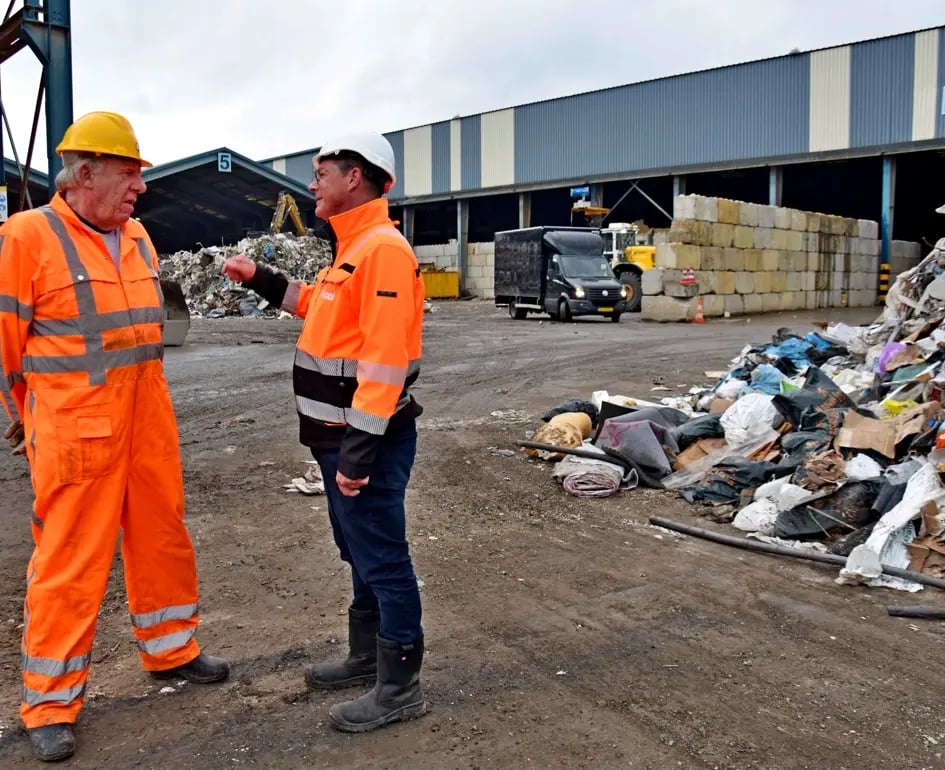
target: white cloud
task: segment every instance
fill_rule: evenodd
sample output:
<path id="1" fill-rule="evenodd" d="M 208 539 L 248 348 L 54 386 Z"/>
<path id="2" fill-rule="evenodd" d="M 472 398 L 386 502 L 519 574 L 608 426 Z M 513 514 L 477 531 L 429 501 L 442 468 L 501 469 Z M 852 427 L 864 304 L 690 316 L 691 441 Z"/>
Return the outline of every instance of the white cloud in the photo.
<path id="1" fill-rule="evenodd" d="M 941 23 L 941 0 L 913 0 L 889 14 L 887 2 L 864 0 L 816 0 L 601 0 L 591 4 L 568 0 L 455 0 L 448 2 L 349 0 L 345 4 L 290 0 L 272 4 L 254 0 L 163 0 L 149 4 L 88 0 L 72 5 L 74 115 L 99 108 L 125 112 L 136 127 L 144 155 L 158 164 L 223 145 L 256 159 L 312 148 L 337 130 L 374 128 L 389 131 L 523 103 L 726 64 L 902 32 Z M 26 50 L 2 66 L 3 99 L 21 156 L 25 154 L 40 68 Z M 44 145 L 40 145 L 34 165 L 45 169 Z"/>

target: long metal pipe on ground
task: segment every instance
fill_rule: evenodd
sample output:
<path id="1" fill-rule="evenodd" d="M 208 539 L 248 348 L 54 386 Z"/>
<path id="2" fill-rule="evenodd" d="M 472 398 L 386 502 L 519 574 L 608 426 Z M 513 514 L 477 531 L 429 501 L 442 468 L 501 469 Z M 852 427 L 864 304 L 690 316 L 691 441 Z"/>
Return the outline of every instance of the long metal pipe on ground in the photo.
<path id="1" fill-rule="evenodd" d="M 756 541 L 699 528 L 659 516 L 651 516 L 649 520 L 651 524 L 678 532 L 743 549 L 806 560 L 838 566 L 844 566 L 847 558 L 837 555 L 803 551 L 783 546 Z M 945 579 L 936 578 L 908 570 L 882 565 L 882 570 L 884 574 L 945 590 Z"/>

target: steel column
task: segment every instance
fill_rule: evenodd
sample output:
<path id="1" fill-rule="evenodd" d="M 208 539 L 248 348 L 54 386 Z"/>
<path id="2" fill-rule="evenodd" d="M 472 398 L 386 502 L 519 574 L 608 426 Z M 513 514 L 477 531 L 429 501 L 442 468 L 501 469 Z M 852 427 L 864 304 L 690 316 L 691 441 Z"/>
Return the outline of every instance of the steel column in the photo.
<path id="1" fill-rule="evenodd" d="M 464 291 L 467 283 L 466 270 L 466 254 L 468 237 L 469 203 L 468 199 L 456 199 L 457 226 L 457 269 L 459 277 L 459 286 L 460 296 Z"/>
<path id="2" fill-rule="evenodd" d="M 774 206 L 782 206 L 783 171 L 781 167 L 774 166 L 769 168 L 769 205 Z"/>
<path id="3" fill-rule="evenodd" d="M 519 209 L 519 229 L 529 228 L 531 225 L 531 194 L 528 192 L 521 192 L 518 197 Z"/>
<path id="4" fill-rule="evenodd" d="M 881 236 L 881 272 L 884 267 L 888 271 L 891 257 L 891 243 L 894 220 L 895 198 L 895 176 L 896 170 L 894 157 L 883 156 L 880 234 Z"/>
<path id="5" fill-rule="evenodd" d="M 408 243 L 412 246 L 414 245 L 415 221 L 415 209 L 411 206 L 404 206 L 402 210 L 403 216 L 403 234 Z"/>

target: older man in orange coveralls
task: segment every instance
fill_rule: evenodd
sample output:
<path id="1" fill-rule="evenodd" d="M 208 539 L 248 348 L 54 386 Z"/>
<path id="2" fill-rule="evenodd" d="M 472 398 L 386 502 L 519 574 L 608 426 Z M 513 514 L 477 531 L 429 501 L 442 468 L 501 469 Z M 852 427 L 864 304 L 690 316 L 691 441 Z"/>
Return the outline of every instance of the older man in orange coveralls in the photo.
<path id="1" fill-rule="evenodd" d="M 63 160 L 56 193 L 49 206 L 13 215 L 0 229 L 0 401 L 12 422 L 7 438 L 14 445 L 23 435 L 35 496 L 32 525 L 35 547 L 28 566 L 22 653 L 23 686 L 21 715 L 38 759 L 60 760 L 74 753 L 73 726 L 83 705 L 98 611 L 105 591 L 120 529 L 125 579 L 132 623 L 143 667 L 157 678 L 181 678 L 202 684 L 227 678 L 228 662 L 202 653 L 194 637 L 198 622 L 198 593 L 194 551 L 184 520 L 184 497 L 176 422 L 162 365 L 163 311 L 156 252 L 143 226 L 131 218 L 137 197 L 146 190 L 137 140 L 129 121 L 114 113 L 94 112 L 71 125 L 57 149 Z"/>

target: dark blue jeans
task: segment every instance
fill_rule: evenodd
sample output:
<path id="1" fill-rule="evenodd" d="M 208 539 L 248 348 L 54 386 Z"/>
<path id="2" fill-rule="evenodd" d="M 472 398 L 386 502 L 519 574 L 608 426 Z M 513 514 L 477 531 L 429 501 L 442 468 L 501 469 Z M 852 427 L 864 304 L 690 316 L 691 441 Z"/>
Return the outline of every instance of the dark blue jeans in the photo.
<path id="1" fill-rule="evenodd" d="M 352 608 L 362 610 L 378 609 L 380 614 L 380 636 L 401 644 L 411 644 L 422 637 L 420 596 L 405 534 L 405 492 L 416 453 L 417 433 L 413 422 L 384 437 L 378 450 L 368 484 L 354 497 L 344 497 L 335 482 L 339 452 L 313 452 L 323 474 L 333 535 L 341 557 L 351 567 L 353 588 Z"/>

